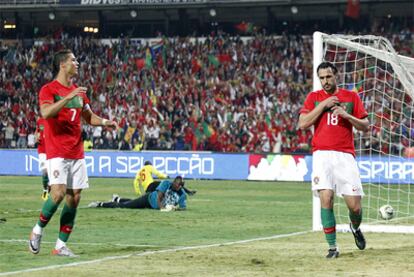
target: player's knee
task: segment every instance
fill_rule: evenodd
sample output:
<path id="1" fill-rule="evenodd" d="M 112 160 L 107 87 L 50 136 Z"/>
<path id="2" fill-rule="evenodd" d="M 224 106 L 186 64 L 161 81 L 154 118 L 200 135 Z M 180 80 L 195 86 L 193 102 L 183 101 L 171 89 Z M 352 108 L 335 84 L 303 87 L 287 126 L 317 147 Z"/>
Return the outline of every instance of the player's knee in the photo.
<path id="1" fill-rule="evenodd" d="M 354 214 L 360 214 L 362 209 L 361 210 L 361 206 L 359 205 L 356 206 L 352 207 L 351 206 L 350 211 Z"/>
<path id="2" fill-rule="evenodd" d="M 80 193 L 74 193 L 76 194 L 71 195 L 73 194 L 67 194 L 67 201 L 69 205 L 69 206 L 74 208 L 78 207 L 79 203 L 80 203 L 81 195 Z"/>
<path id="3" fill-rule="evenodd" d="M 53 202 L 58 203 L 59 203 L 63 200 L 65 196 L 65 192 L 57 190 L 51 190 L 50 197 L 52 198 Z"/>

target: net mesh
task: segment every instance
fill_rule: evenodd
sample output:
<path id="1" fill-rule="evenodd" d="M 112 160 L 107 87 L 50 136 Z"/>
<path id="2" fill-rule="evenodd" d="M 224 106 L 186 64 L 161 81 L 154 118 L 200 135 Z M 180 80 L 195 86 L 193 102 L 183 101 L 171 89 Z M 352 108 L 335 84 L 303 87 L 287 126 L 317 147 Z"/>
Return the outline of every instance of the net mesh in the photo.
<path id="1" fill-rule="evenodd" d="M 368 113 L 371 127 L 369 132 L 363 132 L 355 131 L 354 135 L 357 158 L 364 186 L 365 196 L 363 200 L 364 223 L 371 224 L 414 225 L 414 190 L 411 184 L 414 177 L 414 158 L 413 99 L 414 87 L 412 81 L 413 77 L 409 70 L 399 62 L 398 56 L 383 38 L 368 36 L 370 37 L 343 37 L 350 42 L 349 46 L 335 39 L 324 40 L 323 53 L 324 60 L 334 63 L 338 69 L 338 83 L 340 87 L 357 92 L 362 100 Z M 335 211 L 337 222 L 345 224 L 349 221 L 347 208 L 342 200 L 336 200 Z M 395 211 L 395 217 L 390 220 L 383 220 L 379 215 L 379 208 L 386 204 L 391 205 Z M 379 50 L 379 52 L 369 52 L 370 48 Z"/>

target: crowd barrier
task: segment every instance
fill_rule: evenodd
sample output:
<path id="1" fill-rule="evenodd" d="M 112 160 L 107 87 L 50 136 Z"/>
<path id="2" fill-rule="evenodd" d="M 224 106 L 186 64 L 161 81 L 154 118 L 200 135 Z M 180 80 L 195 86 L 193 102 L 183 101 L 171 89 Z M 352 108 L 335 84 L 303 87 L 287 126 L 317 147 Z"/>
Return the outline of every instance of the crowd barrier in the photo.
<path id="1" fill-rule="evenodd" d="M 89 177 L 120 177 L 133 178 L 138 170 L 143 166 L 145 161 L 150 161 L 160 171 L 170 176 L 180 175 L 190 179 L 250 180 L 283 181 L 311 181 L 312 155 L 287 155 L 265 154 L 230 154 L 206 152 L 141 152 L 119 151 L 93 151 L 85 153 L 85 158 Z M 362 182 L 403 183 L 412 183 L 414 178 L 414 159 L 362 156 L 357 159 Z M 36 150 L 0 150 L 0 175 L 11 175 L 34 176 L 40 175 L 38 156 Z"/>

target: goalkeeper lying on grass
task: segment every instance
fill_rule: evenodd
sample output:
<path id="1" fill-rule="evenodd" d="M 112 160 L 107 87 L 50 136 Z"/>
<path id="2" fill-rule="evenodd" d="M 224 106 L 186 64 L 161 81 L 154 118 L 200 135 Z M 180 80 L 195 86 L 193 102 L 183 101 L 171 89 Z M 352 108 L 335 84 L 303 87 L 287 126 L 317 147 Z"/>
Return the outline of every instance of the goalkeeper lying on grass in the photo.
<path id="1" fill-rule="evenodd" d="M 154 209 L 158 209 L 161 211 L 165 211 L 182 210 L 186 209 L 186 201 L 187 195 L 183 188 L 184 183 L 182 176 L 177 176 L 172 182 L 168 180 L 163 180 L 155 191 L 147 193 L 140 197 L 135 199 L 121 198 L 115 194 L 110 202 L 91 202 L 87 207 L 94 208 L 119 208 L 142 209 L 147 208 Z"/>

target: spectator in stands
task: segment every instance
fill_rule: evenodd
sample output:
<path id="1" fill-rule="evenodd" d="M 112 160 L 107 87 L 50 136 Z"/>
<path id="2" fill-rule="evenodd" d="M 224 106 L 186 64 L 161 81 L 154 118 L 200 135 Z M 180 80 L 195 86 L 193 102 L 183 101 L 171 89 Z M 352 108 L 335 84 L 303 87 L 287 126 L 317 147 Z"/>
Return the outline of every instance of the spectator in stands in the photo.
<path id="1" fill-rule="evenodd" d="M 5 112 L 15 124 L 21 110 L 26 118 L 26 130 L 28 134 L 34 130 L 27 110 L 31 107 L 37 107 L 36 91 L 53 77 L 46 65 L 50 63 L 48 53 L 53 53 L 64 47 L 73 49 L 86 61 L 79 71 L 79 80 L 89 87 L 94 112 L 100 115 L 119 119 L 121 128 L 118 133 L 111 138 L 102 130 L 90 128 L 86 129 L 90 138 L 94 132 L 98 149 L 113 149 L 114 143 L 119 149 L 126 150 L 135 148 L 134 138 L 145 149 L 184 150 L 293 152 L 305 149 L 304 144 L 309 143 L 310 133 L 300 134 L 300 140 L 296 128 L 292 124 L 307 91 L 311 91 L 312 65 L 312 37 L 283 34 L 277 37 L 267 37 L 257 33 L 251 38 L 231 37 L 223 33 L 193 41 L 189 38 L 163 40 L 162 47 L 165 53 L 155 52 L 151 57 L 153 65 L 150 69 L 139 64 L 145 57 L 146 48 L 132 46 L 125 37 L 110 46 L 89 38 L 75 37 L 70 38 L 62 33 L 63 40 L 44 40 L 42 45 L 36 45 L 28 49 L 18 46 L 4 46 L 0 58 L 0 103 L 4 103 Z M 403 26 L 388 33 L 397 51 L 410 56 L 414 54 L 412 30 Z M 391 29 L 385 22 L 379 21 L 372 28 L 373 33 L 382 35 Z M 268 142 L 262 148 L 261 132 L 265 132 Z M 6 146 L 10 147 L 12 141 L 8 135 Z M 20 128 L 16 123 L 14 133 Z M 140 132 L 146 133 L 144 139 Z M 136 126 L 131 125 L 136 121 Z"/>
<path id="2" fill-rule="evenodd" d="M 14 141 L 15 133 L 15 129 L 12 124 L 11 121 L 9 121 L 6 128 L 5 129 L 5 138 L 6 148 L 14 148 L 15 146 L 15 139 Z"/>

